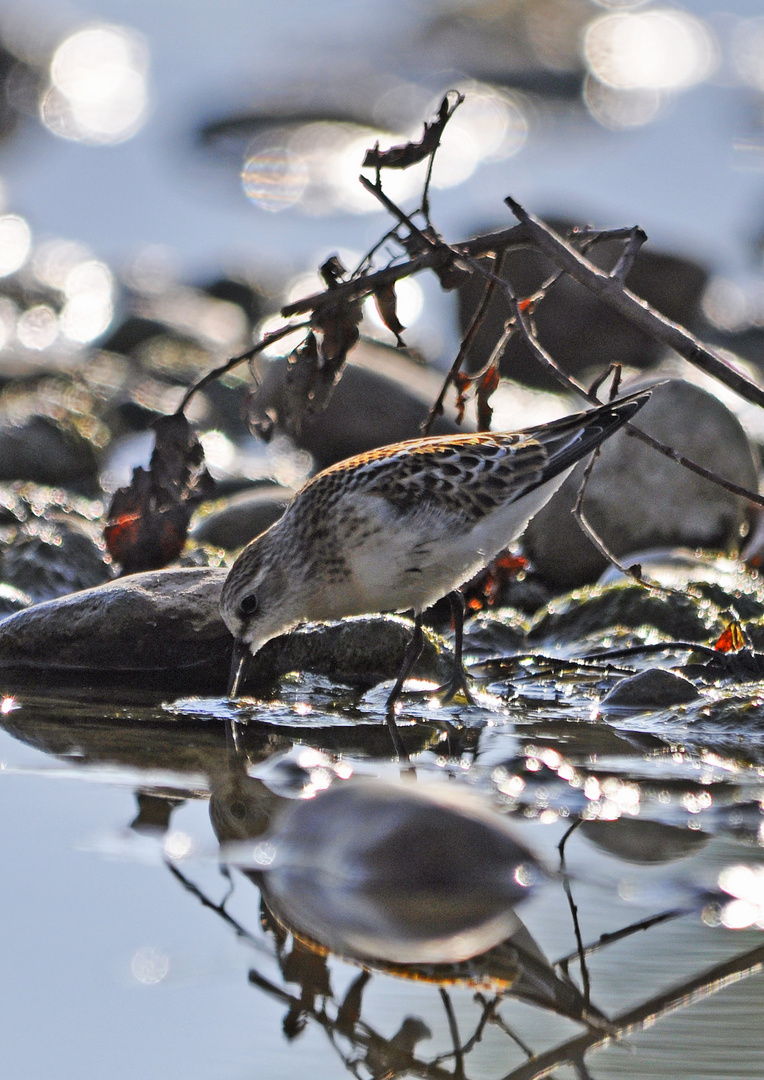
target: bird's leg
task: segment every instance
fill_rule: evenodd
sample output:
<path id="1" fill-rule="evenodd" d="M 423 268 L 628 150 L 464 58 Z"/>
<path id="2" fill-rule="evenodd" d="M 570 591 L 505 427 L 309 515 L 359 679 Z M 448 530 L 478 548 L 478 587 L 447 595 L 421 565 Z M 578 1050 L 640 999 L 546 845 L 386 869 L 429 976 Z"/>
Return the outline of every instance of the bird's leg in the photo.
<path id="1" fill-rule="evenodd" d="M 450 702 L 457 694 L 462 694 L 466 699 L 468 704 L 475 704 L 474 698 L 469 687 L 469 680 L 462 659 L 464 617 L 465 609 L 465 599 L 463 593 L 458 590 L 453 590 L 448 595 L 451 606 L 454 625 L 454 669 L 451 679 L 440 687 L 436 692 L 443 704 Z"/>
<path id="2" fill-rule="evenodd" d="M 404 683 L 411 673 L 422 651 L 424 644 L 424 637 L 421 624 L 422 620 L 421 613 L 417 613 L 414 619 L 414 628 L 412 636 L 405 649 L 402 663 L 398 677 L 387 699 L 386 707 L 389 714 L 392 710 L 394 705 L 401 693 Z"/>

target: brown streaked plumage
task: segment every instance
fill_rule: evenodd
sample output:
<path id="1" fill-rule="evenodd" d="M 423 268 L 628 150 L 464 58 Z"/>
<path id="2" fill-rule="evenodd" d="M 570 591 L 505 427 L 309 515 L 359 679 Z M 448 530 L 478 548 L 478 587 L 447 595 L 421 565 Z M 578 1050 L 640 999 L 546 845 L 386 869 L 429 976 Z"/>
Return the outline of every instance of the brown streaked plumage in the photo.
<path id="1" fill-rule="evenodd" d="M 221 613 L 237 642 L 230 691 L 235 697 L 245 656 L 256 653 L 267 641 L 303 623 L 377 612 L 414 610 L 417 637 L 421 612 L 469 579 L 523 531 L 528 521 L 547 501 L 579 459 L 589 454 L 643 406 L 651 394 L 647 390 L 599 408 L 516 433 L 486 433 L 424 438 L 383 447 L 332 465 L 308 482 L 292 500 L 282 518 L 245 548 L 231 569 L 221 595 Z M 389 702 L 394 701 L 416 658 L 415 654 L 396 684 Z M 458 669 L 451 693 L 465 683 L 459 654 Z M 416 654 L 416 639 L 409 653 Z"/>

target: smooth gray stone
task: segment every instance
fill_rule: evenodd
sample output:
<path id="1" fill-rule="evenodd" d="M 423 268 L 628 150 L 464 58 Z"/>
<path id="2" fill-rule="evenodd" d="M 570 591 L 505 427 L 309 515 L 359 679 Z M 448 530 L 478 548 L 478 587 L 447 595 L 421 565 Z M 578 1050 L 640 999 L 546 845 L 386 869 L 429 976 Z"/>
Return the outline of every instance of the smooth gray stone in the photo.
<path id="1" fill-rule="evenodd" d="M 5 424 L 0 427 L 0 480 L 30 480 L 41 484 L 60 485 L 78 484 L 90 487 L 95 484 L 98 471 L 98 464 L 95 449 L 86 439 L 74 432 L 65 429 L 48 417 L 35 415 L 20 425 Z"/>
<path id="2" fill-rule="evenodd" d="M 619 681 L 601 701 L 601 709 L 615 708 L 645 709 L 652 708 L 659 709 L 692 702 L 698 700 L 701 695 L 692 682 L 679 674 L 659 668 L 644 671 Z"/>
<path id="3" fill-rule="evenodd" d="M 59 678 L 90 680 L 99 686 L 111 681 L 140 680 L 140 685 L 186 693 L 224 694 L 227 687 L 233 640 L 218 611 L 218 600 L 227 570 L 206 567 L 167 569 L 132 575 L 20 611 L 0 623 L 0 669 L 52 682 Z M 371 616 L 303 627 L 269 642 L 252 662 L 243 689 L 261 688 L 293 670 L 323 674 L 344 683 L 366 687 L 397 675 L 412 623 L 396 616 Z M 427 678 L 441 679 L 448 664 L 440 658 L 448 652 L 434 635 L 429 635 L 416 673 Z"/>
<path id="4" fill-rule="evenodd" d="M 584 516 L 616 558 L 648 548 L 681 546 L 717 550 L 737 549 L 748 508 L 741 498 L 678 465 L 621 430 L 605 442 L 593 469 L 583 502 Z M 672 378 L 655 389 L 651 401 L 640 411 L 636 426 L 701 465 L 753 491 L 758 489 L 757 470 L 750 442 L 735 416 L 716 398 L 695 385 Z M 524 547 L 540 577 L 561 590 L 574 588 L 596 580 L 609 564 L 583 533 L 572 513 L 586 464 L 582 462 L 530 523 L 524 535 Z M 630 391 L 650 384 L 648 379 L 623 389 Z"/>
<path id="5" fill-rule="evenodd" d="M 395 349 L 364 341 L 351 350 L 349 361 L 325 409 L 313 416 L 305 417 L 300 432 L 293 436 L 298 445 L 312 454 L 320 469 L 337 461 L 377 447 L 421 436 L 421 425 L 438 395 L 444 375 L 416 363 Z M 285 387 L 286 359 L 276 359 L 263 366 L 262 381 L 255 398 L 254 409 L 259 415 L 273 409 L 279 417 L 278 429 L 282 429 L 286 406 Z M 446 404 L 444 415 L 437 418 L 432 434 L 447 434 L 472 430 L 469 422 L 456 426 L 454 405 Z"/>
<path id="6" fill-rule="evenodd" d="M 243 492 L 232 497 L 205 516 L 198 518 L 190 533 L 193 540 L 229 550 L 235 550 L 242 547 L 272 525 L 283 513 L 294 493 L 290 489 L 274 485 Z"/>

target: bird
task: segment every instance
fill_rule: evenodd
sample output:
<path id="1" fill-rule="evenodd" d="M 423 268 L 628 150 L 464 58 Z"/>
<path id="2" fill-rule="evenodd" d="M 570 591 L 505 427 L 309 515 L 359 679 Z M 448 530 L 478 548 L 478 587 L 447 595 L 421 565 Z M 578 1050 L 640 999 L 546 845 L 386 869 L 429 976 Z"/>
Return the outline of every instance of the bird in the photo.
<path id="1" fill-rule="evenodd" d="M 445 703 L 461 691 L 471 700 L 461 654 L 464 601 L 458 587 L 469 580 L 513 540 L 555 492 L 578 461 L 587 456 L 649 401 L 649 388 L 601 406 L 518 432 L 484 432 L 419 438 L 377 448 L 333 464 L 308 481 L 287 506 L 283 516 L 242 550 L 230 570 L 221 591 L 220 612 L 235 640 L 227 696 L 237 698 L 247 663 L 268 641 L 306 622 L 319 622 L 372 613 L 414 611 L 414 631 L 404 653 L 402 667 L 385 705 L 391 711 L 423 647 L 422 613 L 447 594 L 451 600 L 455 627 L 453 678 L 439 690 Z"/>

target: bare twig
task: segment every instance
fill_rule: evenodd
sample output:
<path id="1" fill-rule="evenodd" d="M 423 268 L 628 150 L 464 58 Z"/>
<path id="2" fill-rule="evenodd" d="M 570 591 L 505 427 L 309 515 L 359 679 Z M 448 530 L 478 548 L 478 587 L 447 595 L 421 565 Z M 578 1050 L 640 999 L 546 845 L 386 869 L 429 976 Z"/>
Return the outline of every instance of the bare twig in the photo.
<path id="1" fill-rule="evenodd" d="M 584 955 L 588 957 L 608 946 L 633 935 L 647 930 L 654 926 L 687 915 L 689 910 L 678 908 L 668 910 L 657 915 L 651 916 L 632 924 L 617 931 L 603 934 L 593 943 L 584 947 Z M 580 952 L 576 950 L 557 960 L 554 965 L 567 973 L 568 967 L 571 962 L 580 958 Z"/>
<path id="2" fill-rule="evenodd" d="M 439 989 L 440 996 L 443 1003 L 447 1018 L 451 1037 L 454 1049 L 454 1076 L 455 1080 L 463 1080 L 464 1076 L 464 1057 L 459 1034 L 456 1018 L 448 991 L 444 986 L 440 986 Z"/>
<path id="3" fill-rule="evenodd" d="M 539 249 L 544 252 L 560 267 L 649 336 L 672 348 L 691 363 L 727 386 L 747 401 L 764 407 L 764 389 L 747 379 L 686 330 L 659 313 L 625 287 L 618 278 L 599 269 L 560 237 L 547 225 L 531 214 L 510 197 L 504 200 L 520 222 L 528 228 Z"/>
<path id="4" fill-rule="evenodd" d="M 264 335 L 260 341 L 243 353 L 230 359 L 220 366 L 210 371 L 197 382 L 191 386 L 184 396 L 177 410 L 178 413 L 182 413 L 194 395 L 202 389 L 212 381 L 222 376 L 240 364 L 251 359 L 265 349 L 296 330 L 309 328 L 310 323 L 306 321 L 288 325 L 270 333 Z"/>
<path id="5" fill-rule="evenodd" d="M 435 421 L 443 412 L 443 404 L 449 388 L 454 382 L 459 372 L 475 337 L 481 325 L 488 307 L 496 291 L 498 281 L 491 279 L 487 283 L 479 305 L 462 340 L 459 350 L 445 378 L 438 396 L 421 427 L 422 435 L 425 436 L 429 434 Z M 495 263 L 495 256 L 492 260 L 492 268 Z"/>

